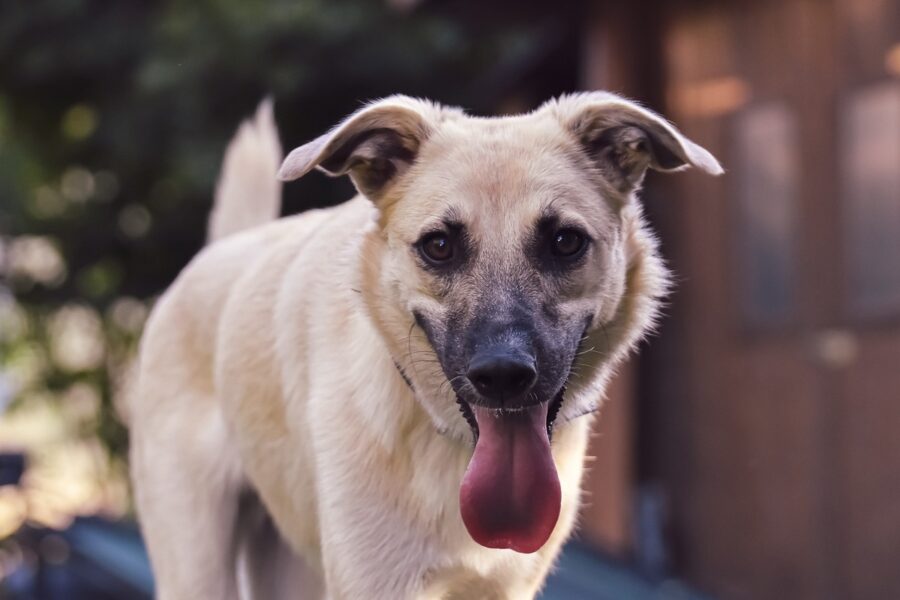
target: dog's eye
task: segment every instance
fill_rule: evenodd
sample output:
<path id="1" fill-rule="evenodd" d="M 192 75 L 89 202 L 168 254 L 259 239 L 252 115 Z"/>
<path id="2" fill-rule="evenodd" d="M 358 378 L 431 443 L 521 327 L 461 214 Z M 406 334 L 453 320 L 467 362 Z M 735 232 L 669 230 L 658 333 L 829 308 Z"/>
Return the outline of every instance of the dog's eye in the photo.
<path id="1" fill-rule="evenodd" d="M 551 250 L 554 255 L 561 258 L 572 259 L 578 257 L 583 252 L 586 247 L 586 240 L 584 235 L 573 229 L 560 229 L 553 235 Z"/>
<path id="2" fill-rule="evenodd" d="M 420 242 L 420 251 L 430 262 L 438 264 L 445 263 L 454 257 L 454 252 L 453 245 L 449 236 L 445 233 L 437 232 L 427 236 Z"/>

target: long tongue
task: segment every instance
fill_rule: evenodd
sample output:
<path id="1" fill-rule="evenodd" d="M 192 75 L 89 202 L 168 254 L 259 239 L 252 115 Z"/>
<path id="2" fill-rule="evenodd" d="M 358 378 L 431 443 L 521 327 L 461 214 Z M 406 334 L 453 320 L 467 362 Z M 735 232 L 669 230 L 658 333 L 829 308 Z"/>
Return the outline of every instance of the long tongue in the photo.
<path id="1" fill-rule="evenodd" d="M 541 548 L 552 533 L 559 515 L 561 498 L 560 484 L 551 452 L 546 426 L 548 403 L 545 402 L 520 412 L 498 414 L 487 409 L 472 407 L 479 431 L 478 442 L 460 487 L 460 505 L 462 518 L 471 537 L 481 545 L 493 548 L 507 548 L 524 553 L 532 553 Z"/>

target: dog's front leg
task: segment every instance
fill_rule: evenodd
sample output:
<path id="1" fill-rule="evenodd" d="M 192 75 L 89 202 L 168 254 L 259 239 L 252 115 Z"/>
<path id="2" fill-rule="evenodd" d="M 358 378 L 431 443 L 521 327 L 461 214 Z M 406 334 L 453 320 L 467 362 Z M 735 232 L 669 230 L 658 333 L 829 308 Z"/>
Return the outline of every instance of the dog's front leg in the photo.
<path id="1" fill-rule="evenodd" d="M 323 559 L 328 600 L 418 600 L 423 576 L 431 553 L 426 543 L 398 518 L 392 523 L 382 515 L 375 522 L 357 509 L 342 515 L 330 515 L 331 522 L 327 525 L 323 522 Z"/>
<path id="2" fill-rule="evenodd" d="M 423 575 L 434 560 L 433 535 L 413 524 L 416 518 L 407 496 L 407 486 L 385 487 L 384 470 L 358 469 L 350 476 L 335 477 L 322 482 L 320 501 L 320 526 L 323 566 L 328 600 L 411 600 L 419 598 Z"/>
<path id="3" fill-rule="evenodd" d="M 220 442 L 228 438 L 218 414 L 196 411 L 189 417 L 153 423 L 147 422 L 132 430 L 131 462 L 133 471 L 136 501 L 156 581 L 157 600 L 238 600 L 232 546 L 233 525 L 237 516 L 238 490 L 236 460 Z M 189 406 L 183 394 L 181 405 Z"/>

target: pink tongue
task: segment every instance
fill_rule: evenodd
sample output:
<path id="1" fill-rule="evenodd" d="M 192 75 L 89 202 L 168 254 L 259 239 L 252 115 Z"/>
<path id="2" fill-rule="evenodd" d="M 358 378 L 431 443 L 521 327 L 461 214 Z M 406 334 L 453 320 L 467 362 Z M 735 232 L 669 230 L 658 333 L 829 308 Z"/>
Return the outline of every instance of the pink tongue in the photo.
<path id="1" fill-rule="evenodd" d="M 481 545 L 492 548 L 509 548 L 521 553 L 532 553 L 541 548 L 552 533 L 559 515 L 561 498 L 560 485 L 546 429 L 548 403 L 542 403 L 524 411 L 499 415 L 483 408 L 472 406 L 479 430 L 479 436 L 474 453 L 462 482 L 460 490 L 461 516 L 471 537 Z"/>

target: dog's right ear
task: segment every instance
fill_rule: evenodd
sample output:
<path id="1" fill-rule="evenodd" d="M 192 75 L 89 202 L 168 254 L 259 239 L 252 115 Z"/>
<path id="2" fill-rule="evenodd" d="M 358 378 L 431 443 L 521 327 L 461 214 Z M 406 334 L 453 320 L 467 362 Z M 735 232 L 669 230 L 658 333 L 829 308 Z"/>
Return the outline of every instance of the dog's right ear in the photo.
<path id="1" fill-rule="evenodd" d="M 432 103 L 403 96 L 393 96 L 364 107 L 346 119 L 331 131 L 308 143 L 293 150 L 284 161 L 278 174 L 279 180 L 288 181 L 296 179 L 316 168 L 333 177 L 349 173 L 358 191 L 376 202 L 396 179 L 413 163 L 421 145 L 433 130 L 445 109 Z"/>
<path id="2" fill-rule="evenodd" d="M 724 173 L 718 162 L 708 151 L 686 137 L 659 115 L 617 95 L 607 92 L 589 92 L 564 96 L 544 104 L 545 109 L 552 111 L 581 144 L 589 157 L 614 185 L 624 192 L 631 192 L 639 185 L 647 168 L 669 172 L 694 166 L 714 176 Z"/>

